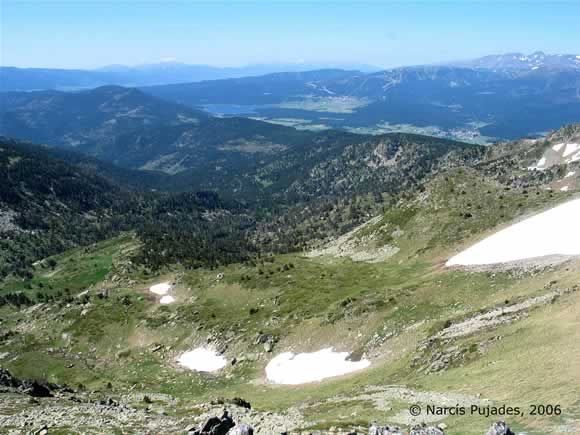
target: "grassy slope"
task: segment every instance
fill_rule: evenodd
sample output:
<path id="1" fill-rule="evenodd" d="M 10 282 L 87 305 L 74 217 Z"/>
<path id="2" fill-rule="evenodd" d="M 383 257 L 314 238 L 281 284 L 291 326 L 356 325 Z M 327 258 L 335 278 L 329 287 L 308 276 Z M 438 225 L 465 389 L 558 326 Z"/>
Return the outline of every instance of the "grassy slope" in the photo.
<path id="1" fill-rule="evenodd" d="M 564 411 L 560 418 L 509 418 L 511 426 L 534 433 L 546 433 L 569 418 L 580 418 L 577 399 L 578 327 L 580 322 L 578 293 L 572 293 L 532 311 L 526 319 L 456 341 L 464 350 L 497 335 L 503 337 L 457 366 L 435 374 L 421 374 L 410 365 L 418 342 L 441 328 L 445 321 L 467 317 L 487 307 L 493 307 L 543 293 L 552 280 L 561 288 L 571 287 L 580 280 L 580 264 L 574 263 L 540 273 L 517 274 L 447 270 L 441 265 L 444 258 L 506 222 L 567 198 L 566 194 L 552 194 L 539 189 L 508 189 L 466 171 L 433 180 L 419 200 L 402 205 L 403 211 L 389 211 L 375 229 L 384 242 L 398 245 L 402 250 L 385 263 L 367 264 L 336 258 L 307 259 L 298 255 L 276 256 L 258 264 L 235 264 L 219 270 L 225 278 L 216 281 L 217 270 L 186 271 L 178 267 L 166 270 L 162 276 L 149 277 L 144 270 L 125 273 L 134 283 L 123 279 L 125 257 L 135 242 L 130 238 L 118 239 L 58 256 L 54 274 L 40 266 L 30 283 L 4 281 L 0 291 L 15 289 L 34 294 L 40 282 L 58 289 L 70 288 L 72 294 L 89 287 L 89 296 L 66 303 L 37 306 L 20 311 L 7 306 L 0 308 L 3 330 L 15 332 L 0 338 L 0 351 L 9 353 L 0 363 L 21 376 L 36 377 L 99 389 L 112 382 L 112 394 L 121 394 L 133 386 L 137 391 L 170 393 L 181 400 L 173 412 L 186 415 L 195 411 L 195 403 L 218 397 L 242 396 L 259 409 L 282 410 L 301 404 L 304 415 L 317 427 L 342 426 L 390 418 L 409 405 L 404 399 L 391 401 L 391 411 L 376 410 L 370 401 L 355 398 L 368 385 L 405 385 L 420 391 L 464 392 L 513 406 L 537 403 L 559 403 Z M 272 386 L 263 382 L 263 368 L 271 356 L 254 340 L 260 332 L 279 337 L 273 354 L 286 350 L 314 350 L 333 344 L 337 349 L 367 351 L 374 363 L 370 370 L 318 384 L 298 387 Z M 226 356 L 247 358 L 219 375 L 194 374 L 174 367 L 174 358 L 181 352 L 209 340 L 226 346 Z M 480 433 L 491 423 L 483 418 L 447 417 L 451 434 Z M 174 280 L 177 304 L 161 307 L 146 289 L 161 280 Z M 339 394 L 353 397 L 353 401 L 339 404 L 324 401 Z M 109 298 L 95 296 L 104 288 L 112 288 Z M 397 226 L 404 235 L 393 238 L 392 232 Z M 115 273 L 123 278 L 115 283 L 111 279 Z M 167 348 L 152 352 L 159 343 Z"/>
<path id="2" fill-rule="evenodd" d="M 110 270 L 113 263 L 113 256 L 123 247 L 131 242 L 129 237 L 120 237 L 86 247 L 80 247 L 64 253 L 36 263 L 33 279 L 25 280 L 10 276 L 0 283 L 0 294 L 12 292 L 23 291 L 32 296 L 39 294 L 55 295 L 57 292 L 74 294 L 102 281 Z"/>

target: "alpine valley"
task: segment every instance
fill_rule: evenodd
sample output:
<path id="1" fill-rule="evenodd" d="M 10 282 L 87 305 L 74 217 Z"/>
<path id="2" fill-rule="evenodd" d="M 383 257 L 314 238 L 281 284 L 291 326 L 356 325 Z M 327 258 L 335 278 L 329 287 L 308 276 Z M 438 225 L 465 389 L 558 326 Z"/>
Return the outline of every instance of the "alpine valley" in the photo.
<path id="1" fill-rule="evenodd" d="M 508 434 L 580 433 L 580 231 L 577 223 L 580 210 L 580 62 L 577 56 L 536 54 L 492 56 L 468 62 L 364 72 L 340 69 L 290 72 L 173 84 L 155 80 L 156 86 L 124 87 L 102 74 L 103 86 L 80 86 L 71 91 L 23 83 L 0 95 L 0 433 L 18 433 L 407 434 Z M 445 408 L 466 412 L 429 412 Z"/>

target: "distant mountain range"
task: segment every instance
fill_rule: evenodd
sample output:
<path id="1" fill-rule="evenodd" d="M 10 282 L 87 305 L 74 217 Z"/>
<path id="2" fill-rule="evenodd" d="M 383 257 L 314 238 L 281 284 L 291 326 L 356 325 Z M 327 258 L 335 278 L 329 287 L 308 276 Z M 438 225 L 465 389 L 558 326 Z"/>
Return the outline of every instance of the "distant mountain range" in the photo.
<path id="1" fill-rule="evenodd" d="M 525 70 L 495 70 L 457 66 L 419 66 L 400 68 L 372 73 L 329 70 L 294 73 L 279 73 L 265 76 L 141 88 L 147 92 L 164 99 L 217 113 L 234 113 L 307 129 L 340 128 L 363 133 L 381 133 L 397 131 L 425 134 L 479 143 L 516 138 L 523 136 L 536 136 L 565 124 L 580 121 L 580 68 L 532 68 Z"/>
<path id="2" fill-rule="evenodd" d="M 147 86 L 164 84 L 196 82 L 206 80 L 223 79 L 262 75 L 278 72 L 290 72 L 322 69 L 330 67 L 348 70 L 358 70 L 367 72 L 380 70 L 380 68 L 361 64 L 309 64 L 305 63 L 289 64 L 263 64 L 238 67 L 218 67 L 207 65 L 192 65 L 174 62 L 164 62 L 134 66 L 118 65 L 111 65 L 93 70 L 72 69 L 34 68 L 0 67 L 0 91 L 24 91 L 52 89 L 57 90 L 78 90 L 98 87 L 106 85 L 137 86 Z"/>
<path id="3" fill-rule="evenodd" d="M 258 76 L 286 72 L 299 72 L 334 69 L 372 73 L 385 69 L 373 65 L 353 63 L 309 63 L 259 64 L 236 67 L 221 67 L 199 64 L 188 64 L 171 61 L 156 63 L 150 63 L 133 66 L 115 64 L 93 69 L 22 68 L 7 66 L 0 66 L 0 91 L 23 91 L 52 89 L 59 90 L 75 90 L 91 88 L 107 85 L 116 85 L 133 87 L 195 82 L 213 80 Z M 580 70 L 580 55 L 570 54 L 558 54 L 550 55 L 539 51 L 529 55 L 518 53 L 491 55 L 471 60 L 444 63 L 440 65 L 497 71 L 518 71 L 543 68 L 551 70 Z"/>
<path id="4" fill-rule="evenodd" d="M 495 71 L 521 71 L 542 69 L 553 70 L 580 70 L 580 55 L 568 54 L 557 54 L 551 55 L 538 51 L 528 55 L 521 53 L 512 53 L 497 55 L 491 55 L 468 61 L 452 63 L 451 65 L 478 69 L 485 69 Z"/>
<path id="5" fill-rule="evenodd" d="M 226 196 L 255 199 L 262 195 L 308 197 L 337 189 L 355 191 L 365 185 L 397 188 L 404 174 L 410 181 L 428 171 L 433 162 L 454 150 L 469 150 L 476 147 L 463 143 L 414 135 L 389 134 L 376 136 L 356 134 L 338 130 L 315 132 L 239 117 L 214 117 L 187 107 L 164 101 L 136 89 L 109 86 L 75 93 L 51 91 L 6 94 L 0 113 L 0 134 L 50 145 L 61 149 L 78 151 L 125 168 L 160 172 L 175 176 L 170 179 L 158 173 L 140 177 L 139 183 L 148 186 L 157 181 L 164 189 L 181 190 L 193 187 L 198 190 L 216 190 Z M 337 172 L 344 173 L 345 185 L 333 186 L 331 179 Z M 126 179 L 128 175 L 115 171 L 114 180 Z M 361 169 L 352 171 L 354 155 Z M 401 165 L 395 166 L 388 163 L 389 159 L 401 160 Z M 109 168 L 97 166 L 100 171 L 110 172 Z"/>
<path id="6" fill-rule="evenodd" d="M 137 67 L 111 66 L 95 71 L 1 68 L 0 90 L 67 89 L 92 88 L 104 84 L 138 86 L 143 92 L 180 105 L 180 112 L 186 110 L 186 106 L 195 111 L 195 118 L 208 113 L 222 117 L 241 116 L 304 130 L 341 129 L 356 133 L 379 134 L 398 132 L 421 134 L 475 143 L 487 143 L 527 136 L 535 136 L 580 120 L 580 57 L 576 55 L 550 55 L 537 52 L 529 55 L 519 53 L 489 56 L 470 61 L 439 65 L 405 67 L 369 72 L 340 69 L 322 69 L 303 71 L 317 65 L 262 65 L 240 68 L 221 68 L 173 63 L 152 64 Z M 11 112 L 29 97 L 16 93 L 6 93 L 0 96 L 5 114 Z M 34 101 L 52 98 L 48 92 L 31 97 Z M 81 93 L 82 97 L 70 97 L 79 104 L 90 94 Z M 108 126 L 114 130 L 127 130 L 122 123 Z M 276 68 L 284 68 L 289 71 L 264 74 Z M 121 122 L 131 122 L 135 120 L 131 115 Z M 56 99 L 69 98 L 64 94 L 57 94 Z M 41 136 L 33 140 L 44 140 Z"/>

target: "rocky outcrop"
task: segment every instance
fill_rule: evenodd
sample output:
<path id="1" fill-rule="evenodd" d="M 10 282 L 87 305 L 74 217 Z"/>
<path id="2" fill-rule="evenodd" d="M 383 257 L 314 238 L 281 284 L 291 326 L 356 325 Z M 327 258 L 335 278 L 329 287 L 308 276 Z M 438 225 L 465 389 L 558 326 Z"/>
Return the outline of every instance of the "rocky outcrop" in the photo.
<path id="1" fill-rule="evenodd" d="M 272 352 L 273 349 L 275 345 L 278 341 L 278 339 L 276 336 L 269 334 L 259 334 L 256 339 L 255 344 L 258 345 L 262 345 L 265 351 L 268 352 Z"/>
<path id="2" fill-rule="evenodd" d="M 9 388 L 19 393 L 27 394 L 33 397 L 53 397 L 52 391 L 58 391 L 62 390 L 71 391 L 68 387 L 48 383 L 36 380 L 22 380 L 15 377 L 7 369 L 0 368 L 0 386 Z"/>
<path id="3" fill-rule="evenodd" d="M 228 434 L 247 435 L 253 435 L 253 428 L 246 424 L 241 423 L 238 427 L 229 414 L 227 410 L 225 410 L 221 418 L 215 417 L 210 417 L 200 429 L 192 428 L 188 429 L 188 435 L 224 435 Z"/>
<path id="4" fill-rule="evenodd" d="M 211 405 L 223 405 L 230 404 L 238 407 L 243 408 L 250 410 L 252 408 L 250 402 L 247 401 L 242 398 L 238 397 L 236 397 L 229 399 L 221 397 L 211 401 Z"/>
<path id="5" fill-rule="evenodd" d="M 374 423 L 370 426 L 368 434 L 371 435 L 403 435 L 403 433 L 399 427 L 385 426 L 379 426 L 375 423 Z"/>
<path id="6" fill-rule="evenodd" d="M 21 382 L 20 380 L 13 376 L 11 374 L 8 370 L 1 368 L 0 369 L 0 386 L 5 387 L 17 388 L 20 386 Z"/>
<path id="7" fill-rule="evenodd" d="M 440 331 L 419 343 L 416 353 L 411 362 L 411 366 L 419 371 L 427 374 L 442 371 L 452 367 L 461 365 L 481 354 L 494 342 L 503 338 L 498 335 L 466 346 L 459 345 L 456 340 L 466 337 L 475 337 L 482 332 L 526 318 L 532 310 L 541 306 L 554 303 L 560 297 L 578 290 L 576 286 L 570 288 L 556 289 L 539 296 L 532 297 L 516 303 L 497 306 L 463 319 L 456 321 L 448 320 Z M 546 288 L 551 288 L 551 282 Z"/>
<path id="8" fill-rule="evenodd" d="M 409 435 L 445 435 L 445 433 L 443 429 L 439 427 L 437 427 L 421 425 L 422 426 L 415 426 L 409 430 Z"/>
<path id="9" fill-rule="evenodd" d="M 244 423 L 241 424 L 236 426 L 228 432 L 228 435 L 252 435 L 254 434 L 254 430 L 251 426 Z"/>

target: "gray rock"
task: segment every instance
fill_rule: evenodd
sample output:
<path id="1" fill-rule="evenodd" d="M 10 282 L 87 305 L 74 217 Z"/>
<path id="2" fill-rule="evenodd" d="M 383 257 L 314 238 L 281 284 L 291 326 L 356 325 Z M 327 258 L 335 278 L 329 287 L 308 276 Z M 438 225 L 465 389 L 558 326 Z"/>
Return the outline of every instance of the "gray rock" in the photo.
<path id="1" fill-rule="evenodd" d="M 228 435 L 253 435 L 254 431 L 253 427 L 247 424 L 243 423 L 242 423 L 232 428 L 228 433 Z"/>
<path id="2" fill-rule="evenodd" d="M 226 435 L 231 429 L 235 427 L 235 424 L 233 420 L 229 415 L 228 411 L 224 410 L 224 412 L 221 418 L 215 417 L 209 418 L 203 426 L 200 431 L 194 431 L 193 434 L 216 435 Z"/>
<path id="3" fill-rule="evenodd" d="M 428 426 L 416 426 L 410 429 L 409 435 L 445 435 L 444 431 L 441 429 L 437 427 Z"/>
<path id="4" fill-rule="evenodd" d="M 29 395 L 33 397 L 53 397 L 53 395 L 50 391 L 46 386 L 41 384 L 38 381 L 35 380 L 31 381 L 24 381 L 20 388 L 24 393 Z"/>
<path id="5" fill-rule="evenodd" d="M 16 378 L 17 377 L 12 376 L 10 372 L 6 369 L 0 368 L 0 386 L 10 387 L 15 388 L 19 387 L 21 385 L 21 381 Z"/>
<path id="6" fill-rule="evenodd" d="M 49 433 L 48 428 L 45 424 L 42 428 L 34 432 L 35 435 L 47 435 Z"/>
<path id="7" fill-rule="evenodd" d="M 369 435 L 403 435 L 399 427 L 382 426 L 378 426 L 375 422 L 370 426 L 369 431 Z"/>
<path id="8" fill-rule="evenodd" d="M 505 422 L 501 421 L 494 422 L 487 432 L 486 435 L 514 435 L 514 433 Z"/>

